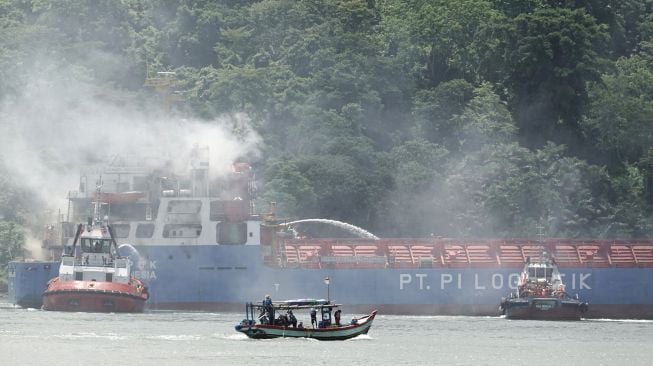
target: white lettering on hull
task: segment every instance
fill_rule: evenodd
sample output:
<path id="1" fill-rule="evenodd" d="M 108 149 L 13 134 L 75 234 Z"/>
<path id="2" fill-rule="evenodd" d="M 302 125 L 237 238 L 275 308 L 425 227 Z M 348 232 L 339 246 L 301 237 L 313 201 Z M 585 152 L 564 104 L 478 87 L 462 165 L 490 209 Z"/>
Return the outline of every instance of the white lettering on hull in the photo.
<path id="1" fill-rule="evenodd" d="M 147 281 L 154 280 L 158 279 L 155 271 L 141 270 L 137 270 L 139 271 L 134 271 L 134 276 L 139 279 L 142 280 Z"/>
<path id="2" fill-rule="evenodd" d="M 520 276 L 520 275 L 516 273 L 513 273 L 509 275 L 509 283 L 508 287 L 511 289 L 515 290 L 518 288 L 518 284 Z"/>
<path id="3" fill-rule="evenodd" d="M 496 290 L 510 289 L 516 290 L 520 275 L 517 272 L 506 275 L 499 273 L 495 273 L 487 275 L 476 273 L 472 274 L 466 274 L 465 277 L 473 278 L 474 289 L 481 291 L 490 288 Z M 425 291 L 431 289 L 431 283 L 427 273 L 417 273 L 413 274 L 407 273 L 401 273 L 399 276 L 399 290 L 407 290 L 405 289 Z M 442 273 L 439 275 L 439 290 L 458 289 L 463 289 L 463 273 L 457 273 L 455 277 L 452 273 Z M 585 290 L 591 290 L 592 288 L 588 283 L 592 273 L 571 273 L 571 281 L 562 281 L 572 290 L 578 289 Z"/>
<path id="4" fill-rule="evenodd" d="M 416 274 L 415 277 L 417 277 L 419 280 L 419 289 L 421 290 L 425 289 L 424 284 L 424 278 L 428 275 L 424 274 Z M 426 286 L 429 287 L 426 289 L 430 289 L 430 286 Z"/>
<path id="5" fill-rule="evenodd" d="M 441 275 L 441 284 L 440 288 L 443 289 L 445 288 L 445 284 L 448 284 L 452 282 L 453 281 L 453 277 L 449 274 L 445 273 Z"/>
<path id="6" fill-rule="evenodd" d="M 580 289 L 586 289 L 591 290 L 591 287 L 585 283 L 585 280 L 589 278 L 591 274 L 584 273 L 586 274 L 581 273 L 580 276 L 579 285 L 580 283 Z"/>
<path id="7" fill-rule="evenodd" d="M 485 290 L 486 288 L 485 286 L 479 285 L 479 278 L 478 274 L 475 274 L 474 277 L 475 290 Z"/>
<path id="8" fill-rule="evenodd" d="M 495 289 L 502 289 L 503 287 L 503 276 L 502 276 L 499 274 L 493 274 L 492 277 L 492 287 Z"/>
<path id="9" fill-rule="evenodd" d="M 412 278 L 411 274 L 400 274 L 399 281 L 399 289 L 402 290 L 404 289 L 404 285 L 410 284 L 412 282 Z"/>
<path id="10" fill-rule="evenodd" d="M 134 276 L 139 279 L 145 281 L 151 281 L 157 279 L 156 271 L 157 267 L 157 260 L 140 260 L 138 263 L 138 270 L 134 271 Z"/>

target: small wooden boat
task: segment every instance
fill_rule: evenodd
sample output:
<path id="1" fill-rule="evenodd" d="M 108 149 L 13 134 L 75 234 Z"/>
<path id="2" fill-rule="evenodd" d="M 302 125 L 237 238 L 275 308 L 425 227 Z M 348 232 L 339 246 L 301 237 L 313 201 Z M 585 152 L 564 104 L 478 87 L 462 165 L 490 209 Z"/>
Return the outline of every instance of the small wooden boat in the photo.
<path id="1" fill-rule="evenodd" d="M 291 300 L 265 305 L 265 303 L 260 305 L 246 302 L 246 318 L 235 326 L 235 330 L 245 334 L 250 338 L 257 339 L 267 339 L 283 337 L 298 338 L 311 338 L 319 340 L 346 340 L 362 334 L 367 334 L 377 313 L 376 309 L 366 316 L 351 319 L 347 324 L 340 324 L 340 310 L 336 310 L 335 321 L 332 321 L 332 311 L 342 305 L 323 300 L 312 300 Z M 312 323 L 310 327 L 304 326 L 303 322 L 297 323 L 294 313 L 298 310 L 307 310 L 316 315 L 320 314 L 320 321 Z M 281 314 L 275 319 L 275 312 Z"/>

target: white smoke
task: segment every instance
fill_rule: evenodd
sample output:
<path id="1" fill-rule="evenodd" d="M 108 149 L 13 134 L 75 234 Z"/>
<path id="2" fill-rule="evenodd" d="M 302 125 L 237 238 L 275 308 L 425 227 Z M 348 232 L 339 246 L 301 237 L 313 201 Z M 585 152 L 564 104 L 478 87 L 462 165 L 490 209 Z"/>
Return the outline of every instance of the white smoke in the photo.
<path id="1" fill-rule="evenodd" d="M 71 79 L 68 75 L 81 75 L 77 70 L 65 70 L 56 72 L 46 71 L 27 72 L 22 89 L 10 97 L 5 98 L 0 106 L 0 156 L 14 184 L 26 188 L 46 202 L 53 212 L 64 206 L 68 191 L 77 189 L 80 172 L 92 165 L 106 164 L 113 156 L 155 156 L 172 159 L 176 170 L 180 173 L 188 168 L 188 158 L 193 145 L 209 147 L 211 173 L 213 177 L 228 170 L 235 159 L 255 154 L 259 138 L 248 126 L 247 116 L 240 115 L 209 121 L 181 118 L 165 112 L 162 100 L 157 101 L 158 108 L 146 107 L 145 103 L 132 95 L 119 93 L 107 87 L 95 85 L 89 81 Z"/>

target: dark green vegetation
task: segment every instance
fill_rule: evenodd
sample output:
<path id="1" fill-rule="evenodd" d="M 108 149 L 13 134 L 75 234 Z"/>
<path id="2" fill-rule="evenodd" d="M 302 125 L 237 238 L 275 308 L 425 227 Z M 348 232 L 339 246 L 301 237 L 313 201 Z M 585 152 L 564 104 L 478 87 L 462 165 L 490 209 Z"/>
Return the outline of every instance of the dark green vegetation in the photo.
<path id="1" fill-rule="evenodd" d="M 171 112 L 212 121 L 220 116 L 245 113 L 262 139 L 260 156 L 252 160 L 259 181 L 259 208 L 275 200 L 283 216 L 331 218 L 355 224 L 381 236 L 421 237 L 430 235 L 490 237 L 535 236 L 539 225 L 547 237 L 647 237 L 653 233 L 653 17 L 651 0 L 559 0 L 302 0 L 237 1 L 123 0 L 0 0 L 0 102 L 9 104 L 22 87 L 26 71 L 41 67 L 67 70 L 66 78 L 86 80 L 98 86 L 98 97 L 130 94 L 138 101 L 152 93 L 142 85 L 148 71 L 175 71 L 184 97 L 175 103 Z M 3 220 L 25 225 L 25 210 L 34 206 L 11 182 L 0 178 L 0 214 Z M 0 226 L 2 249 L 12 242 L 9 223 Z"/>

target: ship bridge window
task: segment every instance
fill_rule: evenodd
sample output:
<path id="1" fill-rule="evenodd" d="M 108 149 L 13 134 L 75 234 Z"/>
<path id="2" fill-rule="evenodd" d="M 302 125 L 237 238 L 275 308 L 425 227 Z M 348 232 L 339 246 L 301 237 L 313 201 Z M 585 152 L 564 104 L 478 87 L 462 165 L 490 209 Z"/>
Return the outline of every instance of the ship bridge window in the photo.
<path id="1" fill-rule="evenodd" d="M 219 200 L 215 200 L 210 202 L 210 220 L 213 221 L 220 221 L 224 220 L 225 213 L 224 210 L 224 201 Z"/>
<path id="2" fill-rule="evenodd" d="M 120 204 L 115 204 L 111 206 L 111 216 L 114 220 L 119 221 L 134 221 L 145 220 L 147 215 L 147 203 L 141 203 L 132 202 L 128 203 Z"/>
<path id="3" fill-rule="evenodd" d="M 166 224 L 163 229 L 163 237 L 167 238 L 171 238 L 175 237 L 180 238 L 196 238 L 200 236 L 202 229 L 202 224 Z"/>
<path id="4" fill-rule="evenodd" d="M 111 247 L 111 240 L 105 239 L 101 239 L 83 238 L 80 244 L 83 251 L 87 253 L 110 253 Z"/>
<path id="5" fill-rule="evenodd" d="M 544 278 L 549 281 L 550 281 L 552 276 L 553 270 L 553 268 L 549 267 L 533 267 L 529 268 L 529 277 L 534 279 L 537 278 Z"/>
<path id="6" fill-rule="evenodd" d="M 136 238 L 151 238 L 153 235 L 155 226 L 154 225 L 154 224 L 149 223 L 147 224 L 138 224 L 136 231 Z"/>
<path id="7" fill-rule="evenodd" d="M 247 240 L 247 223 L 235 223 L 221 222 L 216 225 L 216 229 L 217 237 L 216 239 L 218 244 L 227 245 L 241 245 L 246 244 Z"/>
<path id="8" fill-rule="evenodd" d="M 113 228 L 113 233 L 116 238 L 126 238 L 129 236 L 130 228 L 130 224 L 115 224 L 111 225 L 112 230 Z"/>
<path id="9" fill-rule="evenodd" d="M 194 214 L 199 213 L 201 208 L 202 202 L 198 200 L 177 200 L 168 202 L 167 213 L 183 213 L 187 214 L 191 213 Z"/>

